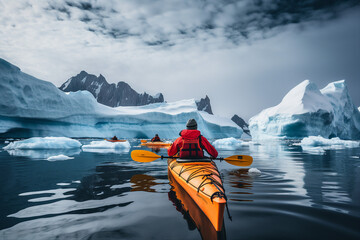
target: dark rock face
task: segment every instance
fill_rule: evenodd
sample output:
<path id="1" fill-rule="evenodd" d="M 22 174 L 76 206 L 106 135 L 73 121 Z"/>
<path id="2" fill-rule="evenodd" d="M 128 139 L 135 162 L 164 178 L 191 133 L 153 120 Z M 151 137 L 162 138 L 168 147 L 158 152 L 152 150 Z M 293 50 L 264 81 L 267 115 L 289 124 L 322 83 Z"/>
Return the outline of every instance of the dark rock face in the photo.
<path id="1" fill-rule="evenodd" d="M 200 111 L 204 111 L 210 114 L 213 114 L 211 107 L 210 100 L 208 96 L 207 97 L 207 94 L 205 98 L 201 98 L 200 101 L 196 101 L 197 107 L 198 110 Z"/>
<path id="2" fill-rule="evenodd" d="M 230 119 L 234 122 L 240 127 L 243 129 L 244 133 L 248 134 L 249 136 L 250 134 L 250 132 L 248 126 L 249 126 L 242 118 L 235 114 L 235 115 Z"/>
<path id="3" fill-rule="evenodd" d="M 65 92 L 73 92 L 81 90 L 86 90 L 90 92 L 96 98 L 99 103 L 112 107 L 123 106 L 138 106 L 145 105 L 153 103 L 164 102 L 164 98 L 161 92 L 155 96 L 152 96 L 146 93 L 140 94 L 131 88 L 127 83 L 123 82 L 119 82 L 116 84 L 109 84 L 103 76 L 101 75 L 97 77 L 82 70 L 79 74 L 69 79 L 63 84 L 61 85 L 59 89 Z"/>

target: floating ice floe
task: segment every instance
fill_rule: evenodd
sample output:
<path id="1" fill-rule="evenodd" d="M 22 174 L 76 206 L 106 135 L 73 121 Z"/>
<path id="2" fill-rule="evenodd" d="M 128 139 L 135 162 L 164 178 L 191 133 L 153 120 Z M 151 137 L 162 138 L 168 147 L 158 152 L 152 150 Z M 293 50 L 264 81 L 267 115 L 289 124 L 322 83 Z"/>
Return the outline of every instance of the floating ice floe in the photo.
<path id="1" fill-rule="evenodd" d="M 256 168 L 250 168 L 248 171 L 249 174 L 252 175 L 261 175 L 261 171 Z"/>
<path id="2" fill-rule="evenodd" d="M 311 136 L 303 139 L 300 144 L 302 146 L 311 146 L 315 147 L 322 146 L 328 146 L 335 147 L 339 146 L 342 147 L 351 148 L 358 147 L 360 144 L 358 141 L 344 140 L 342 140 L 339 138 L 338 137 L 330 139 L 327 139 L 320 136 Z"/>
<path id="3" fill-rule="evenodd" d="M 46 159 L 49 161 L 54 161 L 65 160 L 74 159 L 74 157 L 69 157 L 65 155 L 61 154 L 56 156 L 52 156 Z"/>
<path id="4" fill-rule="evenodd" d="M 32 150 L 24 149 L 15 149 L 7 150 L 8 154 L 12 156 L 27 157 L 32 159 L 33 160 L 46 160 L 50 157 L 60 155 L 62 154 L 68 156 L 72 156 L 80 154 L 81 150 L 80 148 L 74 148 L 70 149 L 36 149 Z"/>
<path id="5" fill-rule="evenodd" d="M 245 141 L 231 137 L 229 138 L 225 138 L 216 140 L 213 142 L 213 146 L 217 149 L 222 150 L 235 150 L 241 147 L 241 146 L 260 145 L 260 143 L 252 141 Z"/>
<path id="6" fill-rule="evenodd" d="M 300 145 L 304 151 L 311 153 L 317 154 L 321 154 L 325 153 L 325 150 L 332 150 L 336 149 L 353 148 L 358 147 L 360 146 L 360 142 L 357 141 L 343 140 L 337 137 L 336 138 L 328 139 L 324 138 L 320 136 L 311 136 L 303 139 L 298 145 Z"/>
<path id="7" fill-rule="evenodd" d="M 4 150 L 19 149 L 64 149 L 79 148 L 81 147 L 81 143 L 77 140 L 65 137 L 34 137 L 24 140 L 22 140 L 9 143 L 7 146 L 3 147 Z"/>
<path id="8" fill-rule="evenodd" d="M 67 186 L 72 184 L 70 183 L 58 183 L 55 185 L 62 186 Z"/>
<path id="9" fill-rule="evenodd" d="M 239 140 L 232 137 L 228 138 L 219 139 L 213 142 L 213 146 L 217 149 L 222 150 L 235 150 L 241 147 L 241 146 L 243 142 L 242 140 Z"/>
<path id="10" fill-rule="evenodd" d="M 82 146 L 82 150 L 85 152 L 91 152 L 108 153 L 112 153 L 127 152 L 130 150 L 131 146 L 129 142 L 128 141 L 124 142 L 117 142 L 99 141 L 93 141 L 88 145 L 84 145 Z"/>

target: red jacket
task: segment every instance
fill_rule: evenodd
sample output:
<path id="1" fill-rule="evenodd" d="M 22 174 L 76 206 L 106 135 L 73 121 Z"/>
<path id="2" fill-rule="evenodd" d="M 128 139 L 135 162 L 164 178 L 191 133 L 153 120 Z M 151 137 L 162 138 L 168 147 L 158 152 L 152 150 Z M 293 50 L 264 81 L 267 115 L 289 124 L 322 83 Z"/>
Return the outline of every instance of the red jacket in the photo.
<path id="1" fill-rule="evenodd" d="M 151 141 L 152 142 L 156 142 L 161 141 L 160 137 L 156 136 L 152 138 Z"/>
<path id="2" fill-rule="evenodd" d="M 168 154 L 169 156 L 173 156 L 179 152 L 181 148 L 183 143 L 182 139 L 195 139 L 199 138 L 199 135 L 201 138 L 201 144 L 203 149 L 210 155 L 214 158 L 218 157 L 218 153 L 217 151 L 209 142 L 205 137 L 201 136 L 201 134 L 199 130 L 182 130 L 179 138 L 177 138 L 168 150 Z"/>

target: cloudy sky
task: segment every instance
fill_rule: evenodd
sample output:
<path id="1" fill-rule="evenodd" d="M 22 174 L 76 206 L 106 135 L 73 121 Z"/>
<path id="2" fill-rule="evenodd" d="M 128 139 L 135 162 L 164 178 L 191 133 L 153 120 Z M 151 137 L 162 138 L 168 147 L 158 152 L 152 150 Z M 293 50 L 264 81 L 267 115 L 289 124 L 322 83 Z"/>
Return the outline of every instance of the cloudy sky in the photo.
<path id="1" fill-rule="evenodd" d="M 224 116 L 231 116 L 236 113 L 247 120 L 263 109 L 278 104 L 286 93 L 297 84 L 306 79 L 315 82 L 321 88 L 331 81 L 346 80 L 355 104 L 360 107 L 360 0 L 354 0 L 197 0 L 94 0 L 86 1 L 64 0 L 18 0 L 14 1 L 0 0 L 0 57 L 18 66 L 25 72 L 43 80 L 51 81 L 58 87 L 69 78 L 83 70 L 96 75 L 103 74 L 109 82 L 126 81 L 138 92 L 145 91 L 153 95 L 161 91 L 168 102 L 189 98 L 201 98 L 207 94 L 210 98 L 215 113 Z"/>

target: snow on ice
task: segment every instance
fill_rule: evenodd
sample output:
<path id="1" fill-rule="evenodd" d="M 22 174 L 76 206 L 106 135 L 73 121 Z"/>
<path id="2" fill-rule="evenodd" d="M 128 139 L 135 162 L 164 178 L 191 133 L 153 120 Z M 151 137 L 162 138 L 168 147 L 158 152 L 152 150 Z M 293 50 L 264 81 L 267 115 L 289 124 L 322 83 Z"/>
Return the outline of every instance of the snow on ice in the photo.
<path id="1" fill-rule="evenodd" d="M 331 83 L 321 90 L 313 83 L 308 80 L 305 80 L 290 91 L 282 100 L 278 105 L 264 110 L 249 120 L 249 128 L 253 139 L 280 138 L 301 138 L 320 135 L 327 138 L 332 137 L 339 137 L 343 139 L 360 139 L 360 114 L 353 104 L 348 92 L 346 84 L 344 80 Z"/>
<path id="2" fill-rule="evenodd" d="M 175 139 L 181 130 L 185 128 L 186 123 L 189 118 L 197 119 L 199 130 L 209 138 L 241 137 L 243 130 L 229 119 L 211 115 L 198 110 L 194 99 L 186 100 L 170 103 L 158 103 L 135 107 L 122 107 L 112 108 L 98 103 L 90 92 L 84 91 L 65 93 L 58 89 L 52 83 L 40 80 L 21 72 L 19 68 L 0 58 L 0 115 L 0 134 L 10 134 L 19 137 L 46 136 L 89 137 L 107 137 L 116 135 L 122 138 L 152 138 L 157 132 L 162 138 Z"/>

